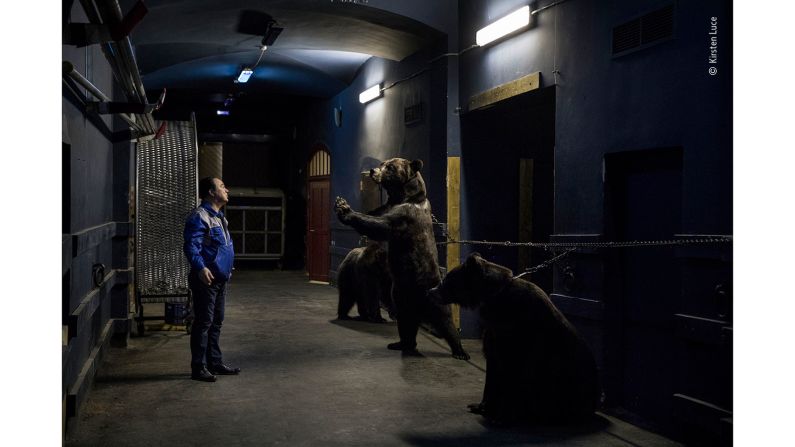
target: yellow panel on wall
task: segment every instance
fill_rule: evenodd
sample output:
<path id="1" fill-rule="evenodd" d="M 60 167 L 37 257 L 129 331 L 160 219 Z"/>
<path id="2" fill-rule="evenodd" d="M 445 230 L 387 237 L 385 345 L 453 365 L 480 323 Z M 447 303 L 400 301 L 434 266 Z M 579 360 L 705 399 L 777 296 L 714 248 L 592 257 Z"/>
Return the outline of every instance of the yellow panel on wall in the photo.
<path id="1" fill-rule="evenodd" d="M 518 242 L 531 242 L 532 238 L 533 206 L 533 189 L 534 159 L 519 159 L 519 229 Z M 519 247 L 518 254 L 518 271 L 522 271 L 527 268 L 531 267 L 532 259 L 531 251 L 529 247 Z"/>
<path id="2" fill-rule="evenodd" d="M 535 72 L 515 80 L 503 84 L 475 95 L 471 96 L 468 106 L 468 111 L 470 111 L 487 106 L 511 97 L 540 88 L 540 72 Z"/>
<path id="3" fill-rule="evenodd" d="M 460 236 L 460 157 L 448 157 L 447 162 L 447 231 L 450 238 L 458 240 Z M 446 246 L 447 272 L 460 264 L 460 246 L 457 244 L 448 244 Z M 452 308 L 453 321 L 456 328 L 460 329 L 460 311 L 459 306 L 454 304 Z"/>

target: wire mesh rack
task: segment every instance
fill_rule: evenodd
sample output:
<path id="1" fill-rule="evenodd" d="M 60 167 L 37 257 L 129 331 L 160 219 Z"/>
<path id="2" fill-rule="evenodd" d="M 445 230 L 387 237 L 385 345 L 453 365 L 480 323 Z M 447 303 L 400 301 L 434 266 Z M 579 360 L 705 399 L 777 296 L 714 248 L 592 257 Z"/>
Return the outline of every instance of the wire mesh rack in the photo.
<path id="1" fill-rule="evenodd" d="M 183 231 L 186 218 L 197 205 L 197 187 L 198 151 L 196 135 L 195 119 L 192 115 L 191 121 L 168 121 L 165 133 L 159 138 L 139 143 L 137 147 L 136 166 L 137 191 L 136 198 L 136 320 L 139 335 L 144 333 L 144 319 L 165 319 L 161 317 L 143 315 L 143 304 L 148 303 L 186 303 L 186 313 L 190 311 L 190 291 L 188 285 L 189 264 L 183 252 Z M 185 329 L 190 330 L 189 317 Z"/>

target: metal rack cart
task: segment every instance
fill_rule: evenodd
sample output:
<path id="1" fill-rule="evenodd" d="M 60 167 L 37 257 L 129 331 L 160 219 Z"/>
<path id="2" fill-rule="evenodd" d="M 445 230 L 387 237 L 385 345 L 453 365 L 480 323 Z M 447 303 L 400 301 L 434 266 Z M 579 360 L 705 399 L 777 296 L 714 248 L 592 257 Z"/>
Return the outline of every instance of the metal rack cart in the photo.
<path id="1" fill-rule="evenodd" d="M 236 259 L 267 260 L 276 260 L 280 268 L 284 252 L 285 197 L 282 190 L 273 188 L 252 188 L 232 187 L 230 191 L 230 203 L 225 208 L 225 214 L 229 222 L 229 230 L 234 243 Z"/>
<path id="2" fill-rule="evenodd" d="M 165 316 L 143 316 L 144 303 L 159 303 L 185 305 L 186 329 L 190 333 L 191 314 L 190 310 L 191 298 L 188 282 L 189 264 L 183 252 L 183 231 L 186 218 L 197 205 L 197 192 L 198 150 L 196 134 L 195 117 L 191 116 L 191 121 L 168 121 L 165 133 L 158 139 L 142 142 L 137 145 L 136 167 L 136 303 L 136 321 L 138 335 L 144 335 L 144 320 L 165 320 Z"/>

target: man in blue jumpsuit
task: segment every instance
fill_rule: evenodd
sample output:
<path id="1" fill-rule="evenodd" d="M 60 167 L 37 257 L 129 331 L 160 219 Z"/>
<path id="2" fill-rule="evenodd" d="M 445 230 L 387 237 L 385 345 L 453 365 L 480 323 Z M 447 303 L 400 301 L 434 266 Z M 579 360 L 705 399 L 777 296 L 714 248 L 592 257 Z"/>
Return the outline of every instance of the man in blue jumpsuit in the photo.
<path id="1" fill-rule="evenodd" d="M 220 332 L 224 317 L 226 286 L 231 274 L 234 257 L 233 245 L 228 229 L 228 222 L 220 210 L 228 201 L 228 190 L 219 178 L 206 177 L 199 181 L 199 194 L 203 202 L 187 218 L 184 231 L 184 251 L 190 263 L 189 285 L 192 295 L 194 317 L 190 340 L 191 354 L 191 379 L 215 383 L 217 374 L 232 375 L 239 374 L 240 369 L 227 366 L 223 362 L 219 344 Z"/>

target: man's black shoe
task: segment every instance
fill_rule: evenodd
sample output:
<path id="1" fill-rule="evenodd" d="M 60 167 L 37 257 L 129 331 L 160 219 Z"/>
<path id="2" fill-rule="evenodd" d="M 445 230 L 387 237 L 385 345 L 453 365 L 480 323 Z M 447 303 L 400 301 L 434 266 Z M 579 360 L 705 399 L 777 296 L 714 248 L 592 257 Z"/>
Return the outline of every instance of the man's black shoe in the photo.
<path id="1" fill-rule="evenodd" d="M 236 375 L 241 372 L 241 368 L 233 368 L 226 365 L 222 363 L 223 364 L 213 365 L 208 367 L 209 371 L 217 375 Z"/>
<path id="2" fill-rule="evenodd" d="M 216 376 L 211 373 L 207 368 L 203 368 L 200 370 L 195 370 L 192 372 L 191 379 L 194 380 L 209 382 L 214 382 L 217 380 Z"/>

